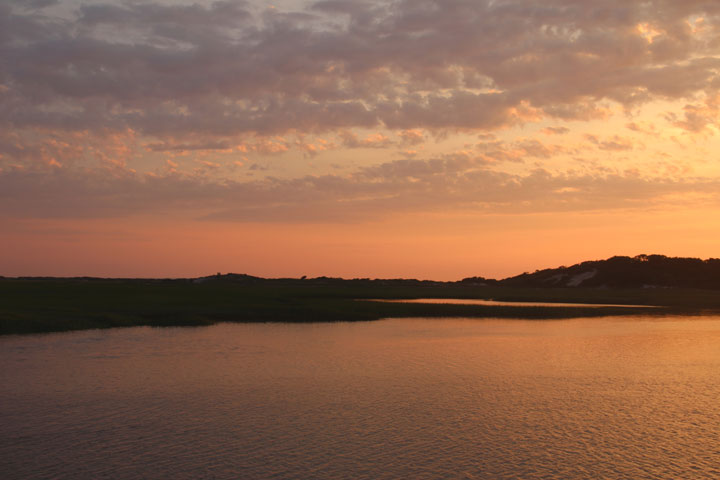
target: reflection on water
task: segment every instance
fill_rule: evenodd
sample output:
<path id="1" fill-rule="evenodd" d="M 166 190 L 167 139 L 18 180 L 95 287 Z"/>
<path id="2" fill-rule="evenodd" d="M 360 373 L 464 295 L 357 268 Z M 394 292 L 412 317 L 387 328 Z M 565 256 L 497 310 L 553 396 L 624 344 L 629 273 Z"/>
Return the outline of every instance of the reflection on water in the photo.
<path id="1" fill-rule="evenodd" d="M 502 301 L 479 299 L 462 299 L 440 298 L 422 298 L 420 299 L 375 299 L 371 301 L 394 303 L 414 303 L 437 304 L 451 304 L 474 305 L 509 306 L 542 307 L 615 307 L 638 308 L 658 308 L 653 306 L 643 305 L 608 304 L 571 303 L 549 302 L 522 302 Z"/>
<path id="2" fill-rule="evenodd" d="M 226 324 L 200 328 L 144 328 L 0 338 L 0 471 L 2 478 L 368 478 L 719 478 L 720 438 L 720 318 L 651 319 L 627 318 L 544 321 L 440 319 L 409 319 L 372 322 L 305 325 L 277 324 Z"/>

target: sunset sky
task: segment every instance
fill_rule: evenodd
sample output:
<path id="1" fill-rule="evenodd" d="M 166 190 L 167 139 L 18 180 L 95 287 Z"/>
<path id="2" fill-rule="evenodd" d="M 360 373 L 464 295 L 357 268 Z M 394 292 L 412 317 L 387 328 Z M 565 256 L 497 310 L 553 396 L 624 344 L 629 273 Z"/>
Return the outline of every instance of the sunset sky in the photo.
<path id="1" fill-rule="evenodd" d="M 451 281 L 475 275 L 496 278 L 615 255 L 659 254 L 708 258 L 720 256 L 720 3 L 716 0 L 372 0 L 180 2 L 168 1 L 5 0 L 0 5 L 0 275 L 185 277 L 230 272 L 267 276 L 413 277 Z"/>

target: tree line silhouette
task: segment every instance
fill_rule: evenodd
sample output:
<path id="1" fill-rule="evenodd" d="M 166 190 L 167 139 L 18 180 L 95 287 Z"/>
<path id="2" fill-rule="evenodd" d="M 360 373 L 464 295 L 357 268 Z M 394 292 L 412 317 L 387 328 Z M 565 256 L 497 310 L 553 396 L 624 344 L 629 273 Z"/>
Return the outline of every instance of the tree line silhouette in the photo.
<path id="1" fill-rule="evenodd" d="M 707 259 L 640 254 L 634 257 L 624 256 L 615 256 L 605 260 L 587 261 L 568 267 L 564 266 L 556 268 L 539 270 L 533 273 L 527 273 L 494 282 L 494 284 L 504 286 L 542 287 L 559 287 L 568 286 L 620 288 L 661 287 L 715 289 L 720 288 L 720 259 L 715 258 Z"/>

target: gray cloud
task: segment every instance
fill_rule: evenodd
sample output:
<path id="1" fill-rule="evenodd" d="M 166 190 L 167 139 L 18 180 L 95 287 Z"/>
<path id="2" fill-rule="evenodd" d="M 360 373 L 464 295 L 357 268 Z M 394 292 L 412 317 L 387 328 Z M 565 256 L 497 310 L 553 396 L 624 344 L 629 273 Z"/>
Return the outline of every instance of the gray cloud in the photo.
<path id="1" fill-rule="evenodd" d="M 570 129 L 569 129 L 565 127 L 547 127 L 542 130 L 542 134 L 543 133 L 547 135 L 562 135 L 570 132 Z"/>
<path id="2" fill-rule="evenodd" d="M 163 144 L 155 143 L 146 145 L 146 148 L 152 151 L 164 152 L 171 151 L 183 151 L 206 150 L 226 150 L 232 147 L 228 144 L 223 142 L 213 142 L 211 143 L 185 144 Z"/>
<path id="3" fill-rule="evenodd" d="M 378 1 L 320 1 L 305 12 L 279 12 L 261 8 L 251 2 L 217 2 L 204 5 L 170 5 L 158 2 L 92 3 L 82 6 L 74 18 L 55 18 L 10 4 L 0 8 L 0 82 L 6 89 L 0 96 L 0 123 L 4 128 L 131 129 L 160 138 L 200 133 L 225 137 L 245 133 L 274 134 L 290 131 L 317 132 L 358 127 L 387 127 L 393 129 L 496 129 L 543 115 L 567 119 L 585 119 L 600 115 L 599 103 L 610 99 L 631 107 L 659 98 L 685 98 L 714 92 L 720 84 L 718 52 L 720 6 L 717 2 L 658 0 L 644 2 L 547 0 L 539 1 L 416 0 Z M 704 20 L 694 35 L 692 21 L 702 14 Z"/>

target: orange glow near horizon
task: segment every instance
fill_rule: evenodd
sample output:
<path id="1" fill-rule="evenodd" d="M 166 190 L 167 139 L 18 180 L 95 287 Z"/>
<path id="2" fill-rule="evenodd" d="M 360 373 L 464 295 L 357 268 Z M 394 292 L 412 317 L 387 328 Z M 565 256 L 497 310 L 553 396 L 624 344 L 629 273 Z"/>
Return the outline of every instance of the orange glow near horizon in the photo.
<path id="1" fill-rule="evenodd" d="M 54 221 L 23 222 L 11 231 L 0 233 L 0 238 L 8 253 L 0 261 L 0 270 L 6 276 L 168 277 L 177 278 L 205 276 L 217 273 L 242 273 L 265 277 L 330 276 L 348 278 L 411 278 L 452 281 L 472 276 L 503 278 L 534 270 L 623 255 L 662 253 L 671 256 L 713 257 L 717 247 L 715 239 L 720 238 L 720 224 L 698 227 L 697 217 L 720 216 L 720 209 L 703 211 L 652 212 L 616 214 L 520 215 L 515 216 L 459 217 L 451 215 L 417 216 L 359 225 L 326 225 L 234 224 L 210 222 L 165 223 L 147 219 L 62 222 Z M 428 222 L 436 226 L 430 233 L 424 224 Z"/>

